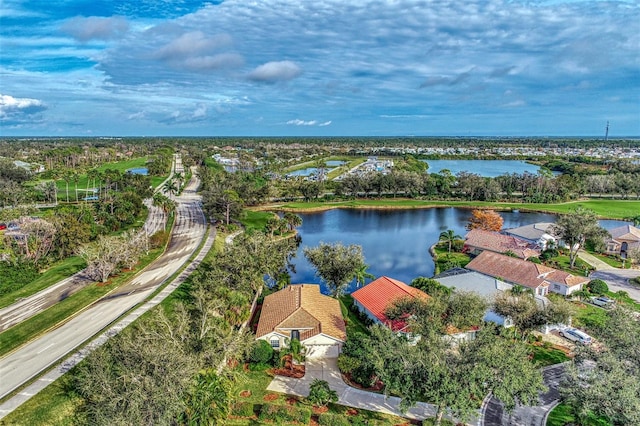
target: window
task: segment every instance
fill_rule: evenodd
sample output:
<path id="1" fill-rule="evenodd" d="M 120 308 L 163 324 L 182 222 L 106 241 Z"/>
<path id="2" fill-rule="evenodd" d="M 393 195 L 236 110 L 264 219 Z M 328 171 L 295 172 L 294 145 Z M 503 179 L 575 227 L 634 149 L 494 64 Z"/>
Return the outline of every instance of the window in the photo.
<path id="1" fill-rule="evenodd" d="M 275 338 L 270 340 L 271 347 L 275 349 L 278 349 L 280 345 L 280 343 L 279 339 Z"/>
<path id="2" fill-rule="evenodd" d="M 560 291 L 561 290 L 561 286 L 559 284 L 555 284 L 554 282 L 553 286 L 554 290 Z"/>

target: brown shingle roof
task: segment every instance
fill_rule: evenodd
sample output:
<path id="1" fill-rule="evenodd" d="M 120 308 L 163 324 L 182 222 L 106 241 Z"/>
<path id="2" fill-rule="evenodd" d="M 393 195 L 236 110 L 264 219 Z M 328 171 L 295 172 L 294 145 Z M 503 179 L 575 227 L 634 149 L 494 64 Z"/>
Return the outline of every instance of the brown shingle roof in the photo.
<path id="1" fill-rule="evenodd" d="M 300 331 L 301 341 L 321 333 L 342 341 L 346 341 L 346 329 L 338 300 L 321 294 L 319 286 L 314 284 L 302 284 L 298 285 L 291 285 L 282 290 L 265 297 L 255 337 L 260 337 L 275 331 L 290 337 L 290 330 L 296 329 Z"/>
<path id="2" fill-rule="evenodd" d="M 503 253 L 510 251 L 514 253 L 519 257 L 523 259 L 534 256 L 540 256 L 540 251 L 536 249 L 534 245 L 527 241 L 516 237 L 479 229 L 470 230 L 466 236 L 465 245 L 478 248 L 479 249 L 492 251 L 498 253 Z"/>

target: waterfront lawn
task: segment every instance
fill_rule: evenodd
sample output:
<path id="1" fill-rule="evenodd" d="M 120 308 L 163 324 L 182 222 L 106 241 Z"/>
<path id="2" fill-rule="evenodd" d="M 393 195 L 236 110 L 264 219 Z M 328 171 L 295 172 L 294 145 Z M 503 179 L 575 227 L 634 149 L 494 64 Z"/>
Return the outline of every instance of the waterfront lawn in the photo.
<path id="1" fill-rule="evenodd" d="M 450 254 L 448 251 L 448 247 L 440 246 L 435 246 L 434 249 L 437 257 L 434 260 L 439 271 L 444 273 L 443 267 L 448 264 L 456 264 L 461 267 L 465 267 L 469 263 L 471 259 L 469 255 L 465 253 L 456 252 L 452 251 Z"/>
<path id="2" fill-rule="evenodd" d="M 410 199 L 358 199 L 338 202 L 295 202 L 280 204 L 279 208 L 303 211 L 308 210 L 321 210 L 333 208 L 418 208 L 441 207 L 480 208 L 490 208 L 498 210 L 512 210 L 529 211 L 560 214 L 566 214 L 578 207 L 582 207 L 592 210 L 601 218 L 620 219 L 635 216 L 640 209 L 640 200 L 606 200 L 596 199 L 547 204 L 537 203 L 511 203 L 495 202 L 461 201 L 422 200 Z"/>
<path id="3" fill-rule="evenodd" d="M 273 213 L 265 211 L 261 211 L 245 210 L 245 215 L 241 222 L 244 226 L 247 231 L 263 231 L 266 227 L 267 223 L 270 218 L 274 217 Z"/>

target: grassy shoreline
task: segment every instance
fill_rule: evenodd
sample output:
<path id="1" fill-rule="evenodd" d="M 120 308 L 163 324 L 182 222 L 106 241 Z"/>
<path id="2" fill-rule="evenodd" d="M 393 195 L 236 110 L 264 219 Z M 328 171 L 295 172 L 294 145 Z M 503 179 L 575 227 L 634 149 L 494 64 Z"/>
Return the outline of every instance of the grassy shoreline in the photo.
<path id="1" fill-rule="evenodd" d="M 499 211 L 515 211 L 560 214 L 568 213 L 578 207 L 583 207 L 594 211 L 602 219 L 622 220 L 631 216 L 635 216 L 640 209 L 640 200 L 581 200 L 562 203 L 543 204 L 537 203 L 516 203 L 459 201 L 420 200 L 401 198 L 394 199 L 359 199 L 343 201 L 327 202 L 314 201 L 310 202 L 298 201 L 264 205 L 251 208 L 251 210 L 275 210 L 297 212 L 318 212 L 338 208 L 391 210 L 396 209 L 420 209 L 453 207 L 471 209 L 479 208 L 492 209 Z"/>

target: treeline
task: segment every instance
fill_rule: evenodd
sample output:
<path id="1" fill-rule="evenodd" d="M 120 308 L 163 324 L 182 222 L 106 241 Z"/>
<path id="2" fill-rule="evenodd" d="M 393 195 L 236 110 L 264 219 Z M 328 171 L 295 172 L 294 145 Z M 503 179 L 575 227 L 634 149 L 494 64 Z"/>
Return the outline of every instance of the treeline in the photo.
<path id="1" fill-rule="evenodd" d="M 231 404 L 238 395 L 232 392 L 234 374 L 228 366 L 245 359 L 254 345 L 254 339 L 241 325 L 249 319 L 251 301 L 265 284 L 264 276 L 274 277 L 286 266 L 287 260 L 295 251 L 295 241 L 291 239 L 274 240 L 261 233 L 241 235 L 210 259 L 202 263 L 189 281 L 179 287 L 168 305 L 156 309 L 94 352 L 72 372 L 73 378 L 69 391 L 81 397 L 82 403 L 76 413 L 73 423 L 101 425 L 126 424 L 218 424 L 228 417 Z"/>

